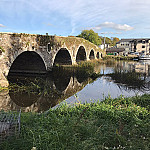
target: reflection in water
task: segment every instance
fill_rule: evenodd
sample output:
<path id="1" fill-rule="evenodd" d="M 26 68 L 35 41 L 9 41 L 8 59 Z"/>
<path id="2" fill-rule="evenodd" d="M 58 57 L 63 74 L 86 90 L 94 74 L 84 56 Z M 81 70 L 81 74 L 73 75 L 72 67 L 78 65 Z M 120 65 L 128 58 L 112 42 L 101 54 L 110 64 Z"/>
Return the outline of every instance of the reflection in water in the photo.
<path id="1" fill-rule="evenodd" d="M 39 96 L 35 94 L 31 93 L 30 94 L 25 92 L 21 92 L 20 94 L 20 92 L 16 92 L 16 93 L 10 91 L 9 94 L 10 97 L 16 105 L 23 107 L 28 107 L 32 105 L 34 103 L 39 99 Z"/>
<path id="2" fill-rule="evenodd" d="M 121 69 L 119 68 L 118 68 L 114 70 L 114 73 L 105 75 L 110 77 L 112 77 L 107 79 L 112 80 L 116 83 L 120 83 L 121 85 L 118 84 L 119 87 L 122 87 L 129 90 L 129 89 L 134 90 L 132 89 L 145 90 L 149 90 L 144 86 L 146 85 L 145 80 L 145 75 L 140 74 L 142 73 L 138 73 L 134 71 L 119 70 Z"/>
<path id="3" fill-rule="evenodd" d="M 11 90 L 9 91 L 9 95 L 11 100 L 16 106 L 17 107 L 14 106 L 13 110 L 20 108 L 24 111 L 34 111 L 39 112 L 48 110 L 49 108 L 54 106 L 65 99 L 73 95 L 79 90 L 83 89 L 84 87 L 87 83 L 85 82 L 79 83 L 75 75 L 77 74 L 73 70 L 69 69 L 69 70 L 59 68 L 54 70 L 53 71 L 53 72 L 45 76 L 41 77 L 25 77 L 11 76 L 9 77 L 9 81 L 11 85 Z"/>
<path id="4" fill-rule="evenodd" d="M 66 99 L 66 102 L 70 103 L 74 103 L 78 99 L 74 96 L 75 92 L 77 96 L 81 103 L 87 102 L 91 102 L 91 100 L 102 100 L 106 96 L 110 95 L 114 98 L 120 95 L 130 96 L 134 96 L 135 94 L 139 94 L 148 93 L 150 89 L 150 64 L 147 62 L 131 62 L 119 61 L 119 62 L 100 64 L 91 70 L 79 69 L 65 69 L 61 68 L 52 70 L 54 71 L 48 75 L 37 77 L 26 77 L 10 76 L 9 81 L 13 85 L 9 93 L 5 91 L 0 93 L 0 109 L 8 110 L 12 110 L 21 109 L 26 112 L 29 111 L 43 112 L 56 105 L 60 102 Z M 93 71 L 97 73 L 101 73 L 101 76 L 94 81 L 89 76 L 89 72 L 91 73 Z"/>
<path id="5" fill-rule="evenodd" d="M 147 63 L 143 61 L 141 62 L 127 63 L 125 62 L 117 65 L 114 69 L 113 73 L 105 75 L 111 77 L 111 81 L 112 80 L 116 83 L 121 83 L 117 85 L 121 88 L 124 88 L 128 90 L 138 90 L 143 92 L 148 91 L 150 90 L 150 79 L 149 75 L 150 73 L 150 69 L 149 64 L 147 64 Z"/>
<path id="6" fill-rule="evenodd" d="M 70 81 L 71 76 L 72 76 L 71 72 L 68 70 L 69 71 L 63 70 L 60 68 L 56 69 L 53 69 L 53 78 L 54 84 L 57 90 L 63 92 L 67 87 Z"/>
<path id="7" fill-rule="evenodd" d="M 121 95 L 128 96 L 135 96 L 136 94 L 140 94 L 149 93 L 150 85 L 150 80 L 149 73 L 150 75 L 150 70 L 145 68 L 150 68 L 148 63 L 142 62 L 136 62 L 132 61 L 132 62 L 119 61 L 112 64 L 108 63 L 110 64 L 104 63 L 106 64 L 101 65 L 101 69 L 100 72 L 102 76 L 97 79 L 97 80 L 93 82 L 95 83 L 89 84 L 81 91 L 76 94 L 78 98 L 82 103 L 87 102 L 89 102 L 97 100 L 101 100 L 108 96 L 110 96 L 113 98 L 115 98 Z M 76 102 L 76 99 L 73 95 L 66 100 L 68 103 L 72 103 Z M 142 73 L 136 70 L 136 66 L 139 66 L 144 68 Z"/>

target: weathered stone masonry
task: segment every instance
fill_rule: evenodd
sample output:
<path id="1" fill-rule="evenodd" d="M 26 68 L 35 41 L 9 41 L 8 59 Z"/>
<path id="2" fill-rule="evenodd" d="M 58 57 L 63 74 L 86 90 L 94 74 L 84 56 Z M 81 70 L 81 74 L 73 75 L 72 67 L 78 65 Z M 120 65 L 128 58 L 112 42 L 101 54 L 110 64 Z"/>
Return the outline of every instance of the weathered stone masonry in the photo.
<path id="1" fill-rule="evenodd" d="M 72 64 L 76 64 L 76 58 L 78 51 L 81 46 L 85 48 L 86 54 L 86 59 L 89 60 L 89 56 L 92 49 L 94 51 L 95 59 L 97 59 L 96 55 L 98 54 L 100 59 L 102 55 L 105 55 L 105 52 L 100 49 L 100 48 L 93 44 L 88 41 L 81 38 L 73 37 L 65 37 L 55 36 L 43 35 L 29 34 L 19 33 L 21 34 L 15 33 L 0 33 L 0 86 L 4 86 L 2 87 L 8 86 L 7 75 L 8 77 L 9 70 L 15 59 L 22 53 L 26 51 L 33 51 L 37 53 L 42 59 L 45 65 L 47 71 L 50 71 L 53 65 L 56 55 L 60 49 L 64 48 L 64 49 L 68 50 L 69 53 L 71 57 Z"/>

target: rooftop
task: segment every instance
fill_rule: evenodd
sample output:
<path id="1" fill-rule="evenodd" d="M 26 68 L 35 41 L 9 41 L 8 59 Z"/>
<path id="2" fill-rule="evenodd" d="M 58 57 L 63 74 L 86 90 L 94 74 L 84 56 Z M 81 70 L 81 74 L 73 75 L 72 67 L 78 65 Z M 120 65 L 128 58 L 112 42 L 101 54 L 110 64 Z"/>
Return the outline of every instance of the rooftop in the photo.
<path id="1" fill-rule="evenodd" d="M 111 47 L 113 48 L 108 48 L 107 47 L 106 52 L 122 52 L 126 50 L 123 48 L 119 48 Z"/>
<path id="2" fill-rule="evenodd" d="M 115 44 L 118 44 L 122 42 L 129 42 L 138 41 L 136 42 L 146 40 L 150 40 L 150 38 L 139 38 L 135 39 L 122 39 Z"/>

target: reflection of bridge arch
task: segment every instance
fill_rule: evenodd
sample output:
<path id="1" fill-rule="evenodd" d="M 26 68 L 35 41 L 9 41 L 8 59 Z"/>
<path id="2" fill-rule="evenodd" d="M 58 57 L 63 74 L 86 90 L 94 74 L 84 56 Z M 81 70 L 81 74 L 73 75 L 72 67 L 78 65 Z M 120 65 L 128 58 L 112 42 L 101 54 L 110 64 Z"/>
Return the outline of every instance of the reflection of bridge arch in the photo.
<path id="1" fill-rule="evenodd" d="M 30 106 L 38 100 L 40 96 L 39 96 L 36 94 L 32 93 L 28 94 L 27 92 L 23 92 L 19 93 L 21 92 L 15 93 L 13 92 L 12 94 L 10 91 L 9 95 L 11 99 L 12 101 L 13 99 L 13 102 L 17 105 L 21 107 L 29 107 Z"/>
<path id="2" fill-rule="evenodd" d="M 73 73 L 62 68 L 58 68 L 60 69 L 53 69 L 53 76 L 52 74 L 53 78 L 54 85 L 56 89 L 56 90 L 60 92 L 64 91 L 67 87 L 70 81 L 71 75 Z"/>
<path id="3" fill-rule="evenodd" d="M 70 78 L 70 81 L 67 87 L 66 87 L 66 89 L 63 91 L 63 94 L 66 94 L 66 93 L 70 95 L 71 94 L 74 93 L 74 90 L 77 89 L 77 87 L 81 87 L 82 86 L 82 84 L 78 82 L 77 78 L 73 77 Z M 70 94 L 69 93 L 70 93 Z"/>
<path id="4" fill-rule="evenodd" d="M 10 73 L 13 72 L 30 73 L 45 73 L 46 71 L 46 67 L 45 63 L 43 59 L 37 52 L 33 51 L 23 51 L 25 52 L 21 52 L 17 54 L 13 57 L 12 63 L 9 70 Z"/>
<path id="5" fill-rule="evenodd" d="M 51 77 L 46 78 L 46 80 L 39 80 L 38 83 L 41 82 L 43 82 L 39 84 L 40 86 L 43 84 L 46 86 L 42 87 L 44 88 L 41 94 L 42 95 L 34 94 L 35 93 L 29 94 L 25 91 L 22 92 L 18 91 L 18 93 L 15 93 L 11 91 L 10 92 L 7 97 L 7 100 L 9 97 L 8 103 L 6 100 L 3 96 L 1 100 L 0 98 L 0 102 L 2 99 L 1 105 L 4 110 L 5 108 L 11 110 L 21 109 L 26 112 L 29 111 L 34 111 L 39 112 L 48 110 L 49 108 L 54 106 L 58 104 L 60 102 L 73 95 L 77 92 L 83 89 L 90 81 L 91 80 L 87 79 L 80 83 L 77 78 L 78 77 L 71 77 L 73 76 L 69 77 L 68 78 L 58 89 L 58 86 L 59 81 L 57 81 L 58 83 L 54 82 Z M 46 89 L 52 92 L 49 92 L 48 97 L 44 97 L 44 93 L 47 92 Z M 7 104 L 5 103 L 7 102 Z M 45 84 L 46 82 L 46 85 Z"/>
<path id="6" fill-rule="evenodd" d="M 67 78 L 66 77 L 64 81 L 63 78 L 58 78 L 54 81 L 54 85 L 56 89 L 57 90 L 61 92 L 65 90 L 68 86 L 70 81 L 70 77 Z"/>

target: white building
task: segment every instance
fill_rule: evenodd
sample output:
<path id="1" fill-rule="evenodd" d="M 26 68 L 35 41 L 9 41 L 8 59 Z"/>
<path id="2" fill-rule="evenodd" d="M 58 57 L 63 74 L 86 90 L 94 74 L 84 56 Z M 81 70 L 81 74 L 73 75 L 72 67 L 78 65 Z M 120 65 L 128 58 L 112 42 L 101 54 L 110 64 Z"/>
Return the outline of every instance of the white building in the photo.
<path id="1" fill-rule="evenodd" d="M 98 46 L 98 48 L 99 46 L 102 50 L 110 47 L 109 44 L 104 44 L 106 45 L 102 44 Z"/>
<path id="2" fill-rule="evenodd" d="M 150 39 L 146 38 L 147 39 L 122 39 L 116 43 L 116 47 L 119 48 L 125 48 L 125 51 L 128 53 L 133 52 L 146 53 L 144 54 L 150 53 Z"/>

